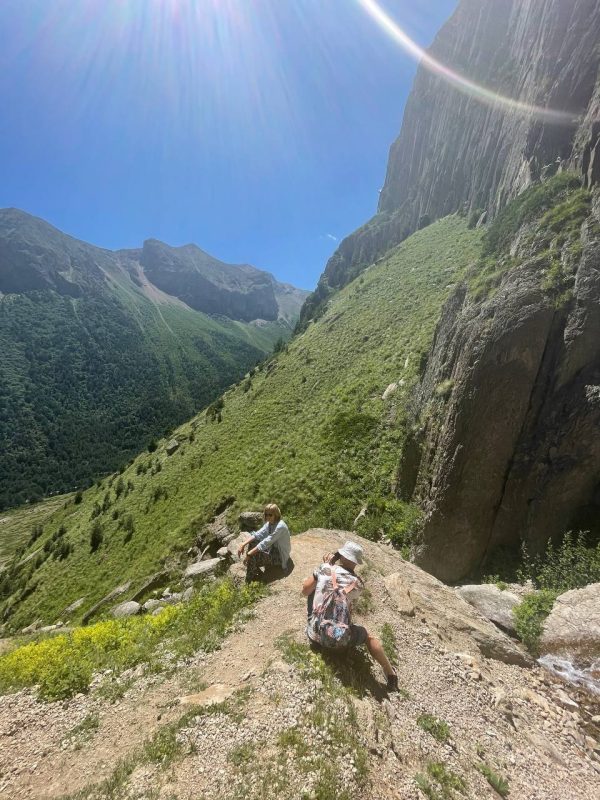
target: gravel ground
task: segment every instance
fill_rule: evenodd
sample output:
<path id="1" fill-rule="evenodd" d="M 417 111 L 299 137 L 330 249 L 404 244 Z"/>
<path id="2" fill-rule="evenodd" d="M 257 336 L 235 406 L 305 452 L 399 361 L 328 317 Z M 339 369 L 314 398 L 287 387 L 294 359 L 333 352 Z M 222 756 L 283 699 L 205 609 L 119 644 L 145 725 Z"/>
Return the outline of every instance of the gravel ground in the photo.
<path id="1" fill-rule="evenodd" d="M 121 759 L 139 750 L 141 744 L 190 709 L 178 700 L 207 685 L 221 684 L 230 698 L 213 713 L 200 713 L 177 731 L 178 757 L 155 763 L 140 762 L 123 787 L 123 797 L 188 800 L 230 798 L 316 798 L 327 762 L 334 775 L 342 776 L 348 798 L 416 800 L 424 796 L 415 783 L 416 773 L 426 774 L 428 762 L 442 762 L 466 783 L 469 798 L 498 797 L 476 766 L 484 763 L 509 781 L 511 800 L 596 800 L 600 795 L 598 725 L 572 692 L 538 668 L 526 669 L 479 657 L 477 648 L 457 649 L 452 633 L 430 616 L 399 617 L 390 603 L 381 575 L 392 572 L 399 556 L 378 545 L 366 545 L 370 563 L 364 574 L 372 596 L 371 608 L 360 621 L 376 634 L 388 622 L 396 636 L 400 694 L 386 695 L 380 669 L 373 664 L 358 695 L 339 682 L 333 697 L 314 671 L 299 663 L 287 664 L 275 642 L 287 630 L 301 642 L 305 604 L 298 591 L 300 581 L 340 539 L 335 534 L 315 530 L 294 539 L 295 573 L 272 586 L 272 593 L 258 604 L 256 616 L 229 636 L 221 650 L 209 655 L 200 654 L 167 680 L 135 673 L 123 677 L 127 692 L 113 704 L 92 692 L 63 703 L 40 703 L 31 691 L 0 697 L 0 796 L 10 798 L 56 798 L 107 778 Z M 439 742 L 416 723 L 426 713 L 448 723 L 449 741 Z M 75 735 L 73 729 L 91 719 L 97 721 Z M 368 770 L 363 776 L 360 760 L 364 756 Z"/>

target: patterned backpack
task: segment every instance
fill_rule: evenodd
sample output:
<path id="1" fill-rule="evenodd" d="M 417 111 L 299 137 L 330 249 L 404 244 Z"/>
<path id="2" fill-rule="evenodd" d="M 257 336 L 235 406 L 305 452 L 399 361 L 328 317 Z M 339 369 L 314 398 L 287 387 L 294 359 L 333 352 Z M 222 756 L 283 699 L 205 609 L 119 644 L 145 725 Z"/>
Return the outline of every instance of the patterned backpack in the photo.
<path id="1" fill-rule="evenodd" d="M 321 646 L 328 649 L 338 649 L 347 647 L 350 643 L 351 638 L 350 621 L 350 608 L 348 603 L 347 596 L 355 587 L 359 583 L 357 579 L 344 588 L 338 586 L 336 578 L 336 570 L 332 567 L 331 572 L 332 590 L 325 595 L 321 604 L 313 612 L 315 619 L 314 631 L 318 634 Z"/>

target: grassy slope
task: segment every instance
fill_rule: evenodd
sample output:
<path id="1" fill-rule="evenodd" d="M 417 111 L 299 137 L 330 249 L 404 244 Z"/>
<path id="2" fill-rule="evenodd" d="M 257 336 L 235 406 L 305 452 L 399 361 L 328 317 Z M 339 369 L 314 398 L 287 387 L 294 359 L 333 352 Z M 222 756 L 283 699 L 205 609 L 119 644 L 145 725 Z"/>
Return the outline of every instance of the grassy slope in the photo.
<path id="1" fill-rule="evenodd" d="M 32 530 L 35 525 L 44 525 L 68 500 L 71 495 L 63 495 L 48 498 L 38 503 L 3 512 L 0 512 L 0 570 L 10 560 L 17 549 L 26 543 L 30 536 Z"/>
<path id="2" fill-rule="evenodd" d="M 418 376 L 420 357 L 428 351 L 439 312 L 453 279 L 479 256 L 481 232 L 468 230 L 464 220 L 452 216 L 418 232 L 334 297 L 326 314 L 253 376 L 225 394 L 221 423 L 202 413 L 177 431 L 188 438 L 174 455 L 166 457 L 163 441 L 156 452 L 142 454 L 121 476 L 134 487 L 117 499 L 110 478 L 86 492 L 80 506 L 68 503 L 45 529 L 37 548 L 62 524 L 67 528 L 66 538 L 76 546 L 65 561 L 48 560 L 34 572 L 11 579 L 15 589 L 29 580 L 27 595 L 9 621 L 15 629 L 38 617 L 53 622 L 67 604 L 83 595 L 88 598 L 81 611 L 126 578 L 138 581 L 155 570 L 168 556 L 189 547 L 197 531 L 224 497 L 235 496 L 232 513 L 244 507 L 259 507 L 265 500 L 278 500 L 293 531 L 317 524 L 348 525 L 364 503 L 393 497 L 407 399 Z M 109 508 L 97 517 L 105 532 L 102 546 L 91 556 L 89 544 L 92 508 L 108 494 Z M 135 530 L 129 541 L 112 514 L 132 517 Z M 380 398 L 387 385 L 400 379 L 405 382 L 389 400 Z"/>

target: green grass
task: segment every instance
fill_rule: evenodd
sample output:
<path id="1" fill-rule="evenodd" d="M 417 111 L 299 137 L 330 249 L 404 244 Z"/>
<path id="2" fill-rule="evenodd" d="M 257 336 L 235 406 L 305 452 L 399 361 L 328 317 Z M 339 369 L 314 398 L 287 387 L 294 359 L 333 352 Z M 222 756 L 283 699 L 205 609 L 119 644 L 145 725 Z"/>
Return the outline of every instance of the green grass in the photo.
<path id="1" fill-rule="evenodd" d="M 507 779 L 497 773 L 485 763 L 481 764 L 475 764 L 476 769 L 485 777 L 488 782 L 500 796 L 504 798 L 508 797 L 509 791 L 509 783 Z"/>
<path id="2" fill-rule="evenodd" d="M 419 773 L 415 777 L 415 781 L 418 787 L 429 800 L 453 800 L 458 794 L 463 795 L 467 795 L 467 788 L 464 780 L 450 769 L 442 762 L 435 762 L 431 761 L 427 763 L 427 776 Z"/>
<path id="3" fill-rule="evenodd" d="M 25 548 L 36 526 L 43 526 L 63 505 L 71 500 L 74 495 L 63 495 L 48 498 L 37 503 L 6 511 L 0 511 L 0 570 L 7 564 L 21 547 Z"/>
<path id="4" fill-rule="evenodd" d="M 17 629 L 37 618 L 53 623 L 67 604 L 86 595 L 80 615 L 116 585 L 130 579 L 133 590 L 160 567 L 181 563 L 198 532 L 227 498 L 231 498 L 231 518 L 240 510 L 259 507 L 267 500 L 277 500 L 293 533 L 314 526 L 349 527 L 363 505 L 384 509 L 385 532 L 406 547 L 419 529 L 419 520 L 412 507 L 395 500 L 399 454 L 407 434 L 408 402 L 433 336 L 441 307 L 458 275 L 478 257 L 482 232 L 467 229 L 465 219 L 451 216 L 418 232 L 330 299 L 329 311 L 251 376 L 251 389 L 245 390 L 247 379 L 223 395 L 223 405 L 217 417 L 201 413 L 174 432 L 182 440 L 179 450 L 169 457 L 164 451 L 166 440 L 158 441 L 156 451 L 143 453 L 119 475 L 107 478 L 84 493 L 80 506 L 70 505 L 46 525 L 41 546 L 62 523 L 73 552 L 61 562 L 49 559 L 32 571 L 16 570 L 11 576 L 14 597 L 6 599 L 9 625 Z M 89 551 L 92 512 L 103 527 L 103 543 L 94 554 Z M 392 397 L 384 402 L 380 397 L 391 381 L 404 381 Z M 131 488 L 117 497 L 115 489 L 118 476 Z M 122 519 L 132 517 L 133 534 L 122 528 Z"/>
<path id="5" fill-rule="evenodd" d="M 581 224 L 589 215 L 591 204 L 591 193 L 582 187 L 579 177 L 570 173 L 559 173 L 543 183 L 532 186 L 505 207 L 487 229 L 480 258 L 467 272 L 470 290 L 475 299 L 482 300 L 493 293 L 506 273 L 521 266 L 523 259 L 533 260 L 540 274 L 540 286 L 558 308 L 570 299 L 574 271 L 581 253 Z M 522 228 L 525 232 L 516 255 L 508 251 Z"/>
<path id="6" fill-rule="evenodd" d="M 515 628 L 518 636 L 532 654 L 538 655 L 539 640 L 542 633 L 544 621 L 551 611 L 557 596 L 556 592 L 547 589 L 527 595 L 513 610 L 513 614 L 515 621 Z"/>
<path id="7" fill-rule="evenodd" d="M 112 670 L 112 679 L 126 669 L 141 663 L 150 665 L 154 670 L 165 668 L 164 651 L 168 649 L 171 661 L 192 654 L 201 648 L 205 650 L 214 649 L 226 633 L 235 615 L 255 601 L 262 591 L 257 583 L 240 589 L 230 581 L 225 579 L 217 583 L 208 585 L 188 603 L 165 607 L 158 615 L 105 621 L 61 635 L 17 647 L 0 658 L 0 691 L 5 693 L 19 688 L 38 685 L 41 698 L 55 700 L 71 696 L 77 692 L 87 691 L 94 673 L 103 670 Z"/>
<path id="8" fill-rule="evenodd" d="M 421 714 L 417 720 L 417 725 L 423 730 L 428 733 L 439 742 L 447 742 L 450 738 L 450 730 L 448 724 L 444 721 L 430 714 Z"/>

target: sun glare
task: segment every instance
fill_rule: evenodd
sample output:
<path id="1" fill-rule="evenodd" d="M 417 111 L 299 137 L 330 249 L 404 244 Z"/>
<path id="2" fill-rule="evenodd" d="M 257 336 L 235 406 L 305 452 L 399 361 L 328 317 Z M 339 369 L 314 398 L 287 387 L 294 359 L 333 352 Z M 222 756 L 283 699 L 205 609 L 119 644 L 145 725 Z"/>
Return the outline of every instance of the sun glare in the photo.
<path id="1" fill-rule="evenodd" d="M 359 4 L 380 28 L 393 39 L 413 58 L 418 61 L 426 68 L 440 77 L 459 90 L 491 106 L 505 109 L 509 111 L 530 115 L 548 122 L 560 124 L 572 124 L 576 116 L 575 112 L 551 109 L 527 103 L 495 92 L 459 73 L 439 61 L 412 40 L 396 21 L 374 0 L 356 0 Z"/>

